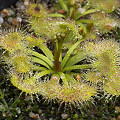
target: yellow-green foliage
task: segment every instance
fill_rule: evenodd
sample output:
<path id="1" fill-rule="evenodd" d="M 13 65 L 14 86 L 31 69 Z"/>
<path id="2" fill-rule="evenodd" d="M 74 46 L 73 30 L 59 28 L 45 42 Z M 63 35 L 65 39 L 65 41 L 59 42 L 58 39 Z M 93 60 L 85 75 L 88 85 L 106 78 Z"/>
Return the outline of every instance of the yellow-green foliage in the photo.
<path id="1" fill-rule="evenodd" d="M 109 15 L 106 14 L 101 12 L 97 12 L 91 15 L 91 18 L 94 22 L 94 27 L 95 25 L 96 29 L 100 30 L 98 31 L 102 33 L 106 33 L 111 30 L 112 30 L 116 27 L 120 25 L 120 21 L 118 20 L 114 17 L 114 18 Z"/>
<path id="2" fill-rule="evenodd" d="M 86 46 L 86 49 L 87 53 L 91 54 L 91 56 L 96 58 L 97 60 L 92 63 L 97 67 L 97 68 L 100 72 L 106 76 L 109 75 L 107 76 L 114 74 L 114 72 L 117 68 L 119 63 L 119 46 L 117 42 L 112 41 L 108 40 L 110 41 L 102 41 L 97 44 L 92 43 L 88 43 Z"/>
<path id="3" fill-rule="evenodd" d="M 72 104 L 81 102 L 89 100 L 91 97 L 91 96 L 95 95 L 96 91 L 94 87 L 90 87 L 89 85 L 82 84 L 84 83 L 80 84 L 79 82 L 74 82 L 74 84 L 72 84 L 67 88 L 63 86 L 58 95 L 58 98 L 64 102 L 64 101 L 68 103 L 72 103 Z"/>
<path id="4" fill-rule="evenodd" d="M 21 92 L 25 92 L 30 94 L 37 93 L 39 88 L 41 88 L 37 86 L 37 80 L 31 78 L 25 79 L 22 78 L 26 76 L 24 75 L 25 76 L 19 75 L 15 72 L 13 72 L 12 75 L 11 80 L 12 84 L 21 90 L 23 91 Z"/>
<path id="5" fill-rule="evenodd" d="M 114 11 L 119 5 L 120 7 L 119 2 L 119 0 L 88 0 L 89 3 L 92 7 L 97 8 L 100 10 L 102 10 L 108 13 L 109 12 Z"/>
<path id="6" fill-rule="evenodd" d="M 55 35 L 62 33 L 65 33 L 66 35 L 66 37 L 77 39 L 77 38 L 81 38 L 81 36 L 80 36 L 78 27 L 75 23 L 74 21 L 70 21 L 69 19 L 67 20 L 63 20 L 62 18 L 56 19 L 58 18 L 54 19 L 56 18 L 53 19 L 49 17 L 49 13 L 48 15 L 46 11 L 45 13 L 45 9 L 40 5 L 32 4 L 34 5 L 30 5 L 26 11 L 29 15 L 30 13 L 29 22 L 31 26 L 31 30 L 32 28 L 35 32 L 37 34 L 41 36 L 46 36 L 50 39 L 53 39 Z M 39 7 L 39 11 L 34 10 L 36 9 L 34 8 Z M 70 35 L 71 33 L 71 37 Z"/>
<path id="7" fill-rule="evenodd" d="M 88 38 L 92 36 L 92 38 L 96 36 L 90 31 L 94 30 L 93 25 L 99 28 L 104 34 L 108 30 L 112 30 L 116 22 L 111 18 L 103 13 L 98 12 L 92 15 L 92 21 L 82 21 L 86 23 L 86 26 L 79 21 L 77 25 L 75 21 L 68 19 L 64 19 L 52 18 L 43 7 L 39 4 L 34 4 L 27 7 L 26 13 L 29 15 L 29 24 L 31 25 L 31 29 L 38 35 L 36 38 L 31 35 L 26 35 L 20 32 L 15 31 L 1 35 L 0 38 L 0 46 L 9 53 L 3 58 L 8 65 L 10 65 L 11 80 L 12 84 L 24 92 L 31 94 L 42 94 L 46 99 L 50 99 L 52 100 L 56 99 L 62 102 L 73 104 L 80 103 L 89 100 L 92 96 L 96 94 L 96 86 L 93 86 L 93 83 L 102 82 L 104 83 L 103 87 L 104 87 L 105 92 L 110 93 L 114 95 L 119 95 L 120 91 L 119 86 L 120 86 L 119 77 L 119 45 L 115 42 L 111 40 L 107 41 L 101 41 L 97 43 L 86 43 L 85 48 L 86 53 L 77 46 L 87 37 Z M 73 77 L 77 74 L 78 75 L 81 73 L 76 73 L 77 70 L 90 69 L 95 71 L 91 71 L 86 74 L 86 78 L 87 79 L 83 80 L 77 75 L 77 79 Z M 54 44 L 55 49 L 52 53 L 47 47 L 46 43 L 48 39 Z M 91 64 L 78 64 L 88 56 L 92 57 Z M 97 3 L 103 2 L 103 5 L 97 6 L 98 7 L 108 13 L 108 7 L 104 8 L 102 7 L 105 6 L 104 2 L 108 2 L 107 0 L 103 1 L 98 0 Z M 65 50 L 65 56 L 62 54 L 63 46 L 67 47 L 67 45 L 70 45 L 68 52 Z M 37 46 L 43 53 L 39 53 L 34 50 L 34 46 Z M 96 9 L 85 13 L 84 15 L 91 13 L 96 12 Z M 84 83 L 86 80 L 91 82 L 89 84 Z M 116 0 L 114 5 L 116 8 Z M 91 1 L 88 2 L 92 5 Z M 46 77 L 50 78 L 46 80 Z M 109 1 L 113 3 L 112 0 Z M 78 50 L 75 49 L 78 47 Z M 102 77 L 105 76 L 105 79 Z M 66 43 L 69 42 L 69 44 Z"/>
<path id="8" fill-rule="evenodd" d="M 81 102 L 89 100 L 93 94 L 94 95 L 96 92 L 96 91 L 95 87 L 94 87 L 87 85 L 84 84 L 77 81 L 67 87 L 63 86 L 61 86 L 58 82 L 58 80 L 57 76 L 52 77 L 50 81 L 44 81 L 46 82 L 38 81 L 38 79 L 33 79 L 32 77 L 27 79 L 22 79 L 24 78 L 19 75 L 18 75 L 13 72 L 13 74 L 11 80 L 12 84 L 17 87 L 24 92 L 31 94 L 37 94 L 35 93 L 41 94 L 47 99 L 54 99 L 52 100 L 57 99 L 61 101 L 61 102 L 65 102 L 70 104 L 81 103 Z M 26 76 L 23 77 L 26 78 L 27 74 Z"/>
<path id="9" fill-rule="evenodd" d="M 62 102 L 71 103 L 69 104 L 81 103 L 81 102 L 89 100 L 93 94 L 94 95 L 96 92 L 96 91 L 95 87 L 84 84 L 77 81 L 67 87 L 63 86 L 65 85 L 62 86 L 57 83 L 51 82 L 53 80 L 50 80 L 50 82 L 46 83 L 43 84 L 47 87 L 45 87 L 44 86 L 46 95 L 49 99 L 50 98 L 54 99 L 53 98 L 59 99 Z"/>
<path id="10" fill-rule="evenodd" d="M 55 20 L 48 19 L 44 19 L 44 21 L 41 21 L 41 18 L 30 18 L 29 20 L 30 22 L 30 26 L 31 24 L 32 28 L 35 32 L 36 33 L 39 35 L 43 36 L 47 36 L 49 39 L 53 39 L 57 34 L 64 33 L 66 34 L 66 38 L 69 37 L 72 39 L 72 38 L 74 39 L 81 38 L 81 35 L 79 34 L 78 25 L 77 27 L 73 21 L 72 21 L 60 19 L 53 19 Z M 71 37 L 70 35 L 71 33 Z"/>
<path id="11" fill-rule="evenodd" d="M 16 55 L 11 58 L 11 59 L 13 63 L 12 65 L 16 66 L 16 70 L 17 68 L 18 72 L 22 73 L 20 72 L 25 73 L 27 73 L 25 72 L 30 71 L 30 66 L 29 61 L 30 63 L 30 58 L 26 55 L 25 54 L 21 54 L 17 53 L 18 54 L 14 54 Z"/>
<path id="12" fill-rule="evenodd" d="M 36 36 L 36 38 L 29 35 L 26 35 L 25 38 L 27 39 L 25 39 L 27 43 L 29 48 L 32 48 L 34 46 L 38 46 L 38 47 L 42 44 L 44 44 L 45 40 L 40 38 L 37 38 Z"/>
<path id="13" fill-rule="evenodd" d="M 31 67 L 31 63 L 32 59 L 27 55 L 29 55 L 27 51 L 28 50 L 27 47 L 28 47 L 30 43 L 24 39 L 26 38 L 24 34 L 16 31 L 11 31 L 11 33 L 5 34 L 1 35 L 1 39 L 0 44 L 2 47 L 2 48 L 6 50 L 9 54 L 5 56 L 3 56 L 3 58 L 8 65 L 12 65 L 12 68 L 19 72 L 20 73 L 26 73 L 26 72 L 30 71 Z M 34 41 L 35 43 L 35 40 Z"/>
<path id="14" fill-rule="evenodd" d="M 119 95 L 120 93 L 120 81 L 119 83 L 120 77 L 120 67 L 119 65 L 120 61 L 120 57 L 119 44 L 117 42 L 111 40 L 107 41 L 102 41 L 96 44 L 92 43 L 88 43 L 86 46 L 86 50 L 89 55 L 90 53 L 90 57 L 91 55 L 95 60 L 91 61 L 93 62 L 93 64 L 97 70 L 98 72 L 99 70 L 100 74 L 96 76 L 96 73 L 92 74 L 95 76 L 93 78 L 90 74 L 92 73 L 90 73 L 87 75 L 86 75 L 88 79 L 89 80 L 93 82 L 97 82 L 104 81 L 104 88 L 106 92 L 114 95 Z M 104 80 L 102 76 L 106 77 L 104 78 Z"/>
<path id="15" fill-rule="evenodd" d="M 41 35 L 45 35 L 46 33 L 49 34 L 49 29 L 48 31 L 49 28 L 47 24 L 50 22 L 46 20 L 48 19 L 48 18 L 46 10 L 42 7 L 43 6 L 39 4 L 35 5 L 37 4 L 31 4 L 31 6 L 30 4 L 26 10 L 26 14 L 27 12 L 29 16 L 29 20 L 30 24 L 31 25 L 33 30 L 35 30 L 35 33 L 39 35 L 40 34 Z"/>
<path id="16" fill-rule="evenodd" d="M 100 82 L 101 82 L 102 76 L 100 72 L 88 72 L 85 77 L 86 77 L 87 80 L 95 83 Z"/>
<path id="17" fill-rule="evenodd" d="M 115 72 L 114 70 L 114 74 L 109 77 L 108 77 L 106 81 L 107 81 L 104 86 L 104 91 L 105 89 L 106 93 L 109 93 L 113 95 L 119 96 L 120 94 L 120 69 L 118 68 Z"/>
<path id="18" fill-rule="evenodd" d="M 4 49 L 5 49 L 11 53 L 12 53 L 19 49 L 23 49 L 24 45 L 23 47 L 23 42 L 22 41 L 24 38 L 24 36 L 21 36 L 23 35 L 18 32 L 13 32 L 5 34 L 3 33 L 4 34 L 0 36 L 0 40 L 1 38 L 0 44 L 3 48 Z"/>

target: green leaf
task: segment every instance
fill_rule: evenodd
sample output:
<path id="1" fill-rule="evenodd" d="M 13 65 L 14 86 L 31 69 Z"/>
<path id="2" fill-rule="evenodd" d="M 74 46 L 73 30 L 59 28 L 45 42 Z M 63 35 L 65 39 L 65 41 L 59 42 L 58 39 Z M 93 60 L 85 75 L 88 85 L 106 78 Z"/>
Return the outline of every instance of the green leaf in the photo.
<path id="1" fill-rule="evenodd" d="M 94 13 L 95 12 L 99 10 L 97 9 L 91 9 L 86 11 L 83 13 L 83 14 L 78 11 L 75 12 L 74 17 L 73 19 L 76 20 L 80 19 L 79 18 L 88 14 Z"/>
<path id="2" fill-rule="evenodd" d="M 56 72 L 52 70 L 45 70 L 41 72 L 36 74 L 31 78 L 36 79 L 37 79 L 43 76 L 48 74 L 52 74 Z"/>
<path id="3" fill-rule="evenodd" d="M 49 14 L 50 17 L 58 17 L 65 18 L 67 17 L 61 14 Z"/>
<path id="4" fill-rule="evenodd" d="M 70 16 L 69 14 L 70 18 L 72 14 L 74 10 L 74 9 L 72 6 L 70 9 Z"/>
<path id="5" fill-rule="evenodd" d="M 86 19 L 81 19 L 76 21 L 79 23 L 90 23 L 94 21 L 87 19 Z"/>
<path id="6" fill-rule="evenodd" d="M 92 68 L 94 67 L 90 64 L 85 64 L 83 65 L 77 65 L 65 67 L 62 71 L 62 72 L 69 71 L 77 69 L 87 69 Z"/>
<path id="7" fill-rule="evenodd" d="M 52 61 L 54 61 L 52 52 L 44 45 L 43 44 L 39 44 L 40 49 L 41 49 L 48 58 Z"/>
<path id="8" fill-rule="evenodd" d="M 66 4 L 65 4 L 63 0 L 59 0 L 59 2 L 63 10 L 64 9 L 68 14 L 68 8 Z"/>
<path id="9" fill-rule="evenodd" d="M 60 69 L 61 67 L 61 71 L 63 69 L 70 56 L 73 51 L 77 46 L 78 44 L 84 40 L 85 39 L 80 39 L 82 40 L 77 41 L 68 51 L 65 56 L 61 62 Z"/>
<path id="10" fill-rule="evenodd" d="M 30 50 L 28 50 L 28 52 L 29 54 L 37 57 L 44 61 L 52 68 L 54 67 L 54 65 L 52 61 L 50 60 L 45 56 L 37 52 Z"/>
<path id="11" fill-rule="evenodd" d="M 87 57 L 86 53 L 84 52 L 78 52 L 77 54 L 69 59 L 66 64 L 65 67 L 74 65 Z"/>
<path id="12" fill-rule="evenodd" d="M 47 68 L 43 67 L 36 66 L 34 65 L 32 69 L 32 70 L 36 71 L 40 71 L 47 70 Z"/>
<path id="13" fill-rule="evenodd" d="M 49 69 L 51 69 L 49 65 L 44 61 L 38 58 L 34 57 L 32 57 L 32 61 L 40 64 L 48 68 Z"/>

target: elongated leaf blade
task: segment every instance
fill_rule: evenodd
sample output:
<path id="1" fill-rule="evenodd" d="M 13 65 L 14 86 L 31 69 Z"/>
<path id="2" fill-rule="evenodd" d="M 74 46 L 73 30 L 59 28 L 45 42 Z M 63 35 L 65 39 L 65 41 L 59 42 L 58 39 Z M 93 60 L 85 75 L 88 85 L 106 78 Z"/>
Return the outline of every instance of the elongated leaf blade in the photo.
<path id="1" fill-rule="evenodd" d="M 94 13 L 95 12 L 99 10 L 97 9 L 91 9 L 86 11 L 83 13 L 83 14 L 78 11 L 76 11 L 76 12 L 73 19 L 76 20 L 80 19 L 79 18 L 88 14 Z"/>
<path id="2" fill-rule="evenodd" d="M 52 74 L 56 72 L 52 70 L 45 70 L 41 72 L 34 75 L 33 78 L 34 79 L 39 79 L 37 78 L 42 77 L 48 74 Z"/>
<path id="3" fill-rule="evenodd" d="M 61 62 L 61 66 L 60 64 L 61 70 L 62 70 L 69 58 L 74 49 L 76 48 L 78 44 L 84 40 L 85 39 L 80 39 L 82 40 L 77 41 L 68 51 L 65 56 Z"/>
<path id="4" fill-rule="evenodd" d="M 87 57 L 86 53 L 84 52 L 79 52 L 79 53 L 72 57 L 68 60 L 65 66 L 68 67 L 66 66 L 70 66 L 74 65 Z"/>
<path id="5" fill-rule="evenodd" d="M 58 17 L 65 18 L 67 17 L 61 14 L 49 14 L 50 17 Z"/>
<path id="6" fill-rule="evenodd" d="M 38 58 L 34 57 L 32 57 L 32 61 L 36 63 L 38 63 L 44 66 L 49 69 L 50 69 L 50 66 L 44 61 Z"/>
<path id="7" fill-rule="evenodd" d="M 94 67 L 90 64 L 85 64 L 83 65 L 77 65 L 65 67 L 62 71 L 62 72 L 69 71 L 77 69 L 87 69 L 92 68 Z"/>
<path id="8" fill-rule="evenodd" d="M 71 17 L 74 10 L 74 8 L 72 6 L 70 9 L 70 17 Z"/>
<path id="9" fill-rule="evenodd" d="M 81 19 L 76 21 L 79 23 L 89 23 L 94 22 L 92 20 L 88 19 Z"/>
<path id="10" fill-rule="evenodd" d="M 52 52 L 44 45 L 42 44 L 39 45 L 40 48 L 48 58 L 52 61 L 54 61 Z"/>
<path id="11" fill-rule="evenodd" d="M 44 61 L 52 68 L 54 67 L 54 65 L 52 61 L 50 60 L 45 56 L 37 52 L 30 50 L 28 50 L 28 53 L 31 55 L 35 56 L 40 59 Z"/>
<path id="12" fill-rule="evenodd" d="M 68 14 L 68 8 L 66 4 L 65 4 L 63 0 L 59 0 L 59 2 L 63 10 L 64 9 Z"/>
<path id="13" fill-rule="evenodd" d="M 34 66 L 32 69 L 32 70 L 37 71 L 43 71 L 48 69 L 44 67 Z"/>

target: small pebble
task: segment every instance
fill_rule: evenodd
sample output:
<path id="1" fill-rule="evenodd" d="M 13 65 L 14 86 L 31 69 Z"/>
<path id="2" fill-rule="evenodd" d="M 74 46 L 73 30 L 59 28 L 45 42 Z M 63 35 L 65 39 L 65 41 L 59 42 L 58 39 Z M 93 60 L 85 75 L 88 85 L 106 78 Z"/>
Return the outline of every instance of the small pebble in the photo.
<path id="1" fill-rule="evenodd" d="M 21 23 L 22 22 L 22 18 L 21 17 L 17 17 L 17 21 Z"/>
<path id="2" fill-rule="evenodd" d="M 14 11 L 10 9 L 8 15 L 8 16 L 13 15 L 16 13 Z"/>
<path id="3" fill-rule="evenodd" d="M 23 5 L 21 5 L 20 9 L 23 10 L 25 10 L 25 6 Z"/>
<path id="4" fill-rule="evenodd" d="M 1 17 L 5 17 L 6 16 L 5 13 L 1 13 Z"/>
<path id="5" fill-rule="evenodd" d="M 2 113 L 3 117 L 6 117 L 8 115 L 4 112 Z"/>
<path id="6" fill-rule="evenodd" d="M 61 9 L 57 12 L 61 14 L 66 14 L 67 12 L 65 10 Z"/>
<path id="7" fill-rule="evenodd" d="M 28 6 L 29 4 L 28 0 L 27 2 L 26 0 L 24 3 L 25 6 Z"/>
<path id="8" fill-rule="evenodd" d="M 13 20 L 13 18 L 11 17 L 10 18 L 9 16 L 8 21 L 10 24 Z"/>
<path id="9" fill-rule="evenodd" d="M 20 114 L 21 113 L 21 109 L 18 107 L 16 107 L 17 113 Z"/>
<path id="10" fill-rule="evenodd" d="M 32 119 L 35 114 L 32 112 L 30 112 L 29 114 L 29 118 L 30 116 Z"/>
<path id="11" fill-rule="evenodd" d="M 62 115 L 61 113 L 61 115 L 63 119 L 67 119 L 68 118 L 68 114 L 63 113 Z"/>
<path id="12" fill-rule="evenodd" d="M 35 120 L 39 118 L 39 115 L 38 114 L 34 114 L 33 116 L 33 120 L 34 118 Z"/>
<path id="13" fill-rule="evenodd" d="M 20 2 L 19 1 L 16 3 L 16 7 L 19 7 L 20 6 Z"/>
<path id="14" fill-rule="evenodd" d="M 4 20 L 1 16 L 0 18 L 0 23 L 3 23 L 4 21 Z"/>
<path id="15" fill-rule="evenodd" d="M 38 114 L 42 114 L 44 112 L 40 109 L 38 109 Z"/>

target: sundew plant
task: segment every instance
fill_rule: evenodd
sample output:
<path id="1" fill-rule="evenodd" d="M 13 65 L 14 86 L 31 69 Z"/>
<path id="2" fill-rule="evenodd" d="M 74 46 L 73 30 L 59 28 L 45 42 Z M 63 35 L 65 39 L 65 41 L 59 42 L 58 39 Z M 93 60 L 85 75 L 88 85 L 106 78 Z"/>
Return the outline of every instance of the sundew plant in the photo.
<path id="1" fill-rule="evenodd" d="M 93 42 L 85 41 L 89 39 L 87 38 L 93 39 L 97 38 L 98 40 L 97 32 L 106 33 L 115 29 L 119 24 L 119 20 L 111 16 L 111 13 L 119 7 L 119 1 L 115 0 L 100 0 L 96 1 L 92 0 L 80 0 L 78 3 L 74 0 L 63 1 L 65 0 L 59 0 L 59 4 L 64 11 L 66 11 L 65 15 L 57 13 L 51 13 L 45 8 L 43 8 L 41 4 L 30 4 L 26 9 L 27 19 L 29 22 L 30 31 L 15 30 L 2 32 L 0 36 L 0 46 L 4 51 L 2 55 L 1 61 L 5 62 L 10 68 L 9 72 L 11 79 L 11 83 L 16 87 L 30 95 L 34 94 L 38 95 L 42 95 L 46 99 L 55 100 L 61 103 L 72 104 L 76 104 L 84 102 L 90 100 L 92 96 L 96 95 L 97 91 L 97 83 L 103 83 L 101 87 L 103 87 L 105 93 L 119 96 L 120 92 L 119 65 L 119 44 L 114 40 L 105 40 L 97 42 Z M 39 48 L 40 52 L 36 51 L 35 47 Z M 88 62 L 82 62 L 86 60 Z M 50 45 L 47 44 L 50 42 Z"/>

